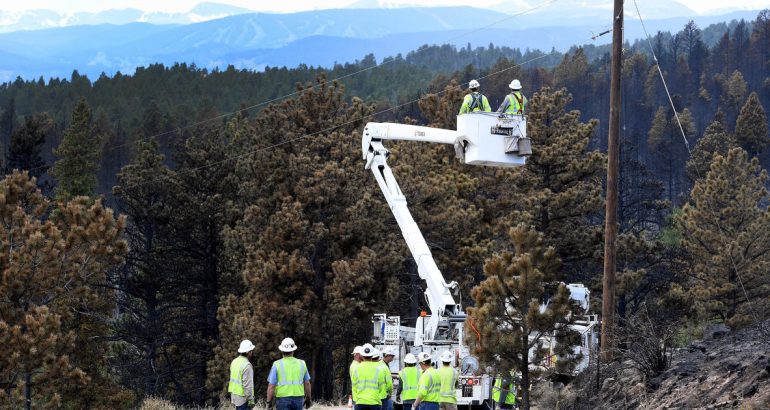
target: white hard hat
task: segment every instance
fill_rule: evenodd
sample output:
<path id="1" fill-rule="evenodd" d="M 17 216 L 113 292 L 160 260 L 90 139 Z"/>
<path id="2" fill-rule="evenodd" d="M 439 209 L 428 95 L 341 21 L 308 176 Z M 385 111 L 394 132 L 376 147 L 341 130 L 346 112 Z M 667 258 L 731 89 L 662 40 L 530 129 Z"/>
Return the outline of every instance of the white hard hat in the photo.
<path id="1" fill-rule="evenodd" d="M 520 90 L 522 87 L 520 82 L 518 79 L 514 79 L 509 85 L 509 89 L 510 88 L 514 90 Z"/>
<path id="2" fill-rule="evenodd" d="M 298 348 L 292 338 L 284 338 L 279 348 L 279 350 L 283 352 L 292 352 L 294 351 Z"/>
<path id="3" fill-rule="evenodd" d="M 367 343 L 361 347 L 362 349 L 361 355 L 368 358 L 372 357 L 373 354 L 375 350 L 373 346 L 371 344 Z"/>
<path id="4" fill-rule="evenodd" d="M 470 81 L 468 87 L 471 88 L 479 88 L 480 86 L 479 82 L 476 80 L 474 79 Z"/>
<path id="5" fill-rule="evenodd" d="M 382 352 L 378 349 L 375 348 L 373 352 L 371 357 L 374 359 L 378 359 L 382 358 Z"/>
<path id="6" fill-rule="evenodd" d="M 352 354 L 361 354 L 363 350 L 362 346 L 356 346 L 353 351 Z"/>
<path id="7" fill-rule="evenodd" d="M 409 364 L 416 364 L 417 362 L 417 358 L 411 353 L 410 353 L 406 355 L 404 359 L 404 363 Z"/>
<path id="8" fill-rule="evenodd" d="M 383 352 L 383 356 L 389 356 L 387 355 L 396 356 L 397 352 L 395 347 L 391 346 L 387 346 L 389 347 L 384 348 L 382 354 Z"/>
<path id="9" fill-rule="evenodd" d="M 448 363 L 452 361 L 452 354 L 450 351 L 446 350 L 442 352 L 440 357 L 442 362 L 444 363 Z"/>
<path id="10" fill-rule="evenodd" d="M 426 362 L 426 361 L 430 362 L 431 360 L 431 356 L 429 353 L 425 352 L 420 352 L 417 357 L 417 361 L 420 363 Z"/>
<path id="11" fill-rule="evenodd" d="M 251 341 L 247 340 L 243 340 L 240 344 L 238 351 L 238 353 L 247 353 L 253 350 L 255 347 Z"/>

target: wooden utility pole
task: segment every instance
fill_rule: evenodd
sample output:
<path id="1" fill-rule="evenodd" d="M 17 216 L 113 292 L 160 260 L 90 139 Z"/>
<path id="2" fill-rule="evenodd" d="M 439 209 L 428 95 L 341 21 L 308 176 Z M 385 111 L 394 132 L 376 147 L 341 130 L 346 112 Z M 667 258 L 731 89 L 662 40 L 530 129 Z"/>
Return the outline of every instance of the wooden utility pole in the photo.
<path id="1" fill-rule="evenodd" d="M 614 14 L 611 73 L 609 122 L 607 179 L 605 217 L 605 234 L 601 337 L 601 356 L 604 361 L 612 360 L 613 334 L 615 310 L 616 242 L 618 229 L 617 214 L 619 175 L 619 118 L 621 103 L 621 95 L 620 82 L 622 65 L 623 23 L 623 0 L 614 0 Z"/>

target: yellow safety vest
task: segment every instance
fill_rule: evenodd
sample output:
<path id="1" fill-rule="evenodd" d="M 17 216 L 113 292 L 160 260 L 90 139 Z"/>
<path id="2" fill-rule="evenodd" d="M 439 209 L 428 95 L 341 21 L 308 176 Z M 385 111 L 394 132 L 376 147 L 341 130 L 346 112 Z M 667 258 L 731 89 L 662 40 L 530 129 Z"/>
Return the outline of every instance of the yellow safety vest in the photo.
<path id="1" fill-rule="evenodd" d="M 349 371 L 349 376 L 351 380 L 351 384 L 352 398 L 353 401 L 357 402 L 356 397 L 356 391 L 354 387 L 353 389 L 353 382 L 352 382 L 354 371 L 358 368 L 360 364 L 357 360 L 353 360 L 350 366 Z"/>
<path id="2" fill-rule="evenodd" d="M 424 371 L 420 377 L 419 381 L 418 398 L 420 398 L 422 402 L 431 402 L 440 403 L 440 394 L 441 384 L 439 374 L 433 367 L 430 367 Z"/>
<path id="3" fill-rule="evenodd" d="M 243 397 L 245 395 L 242 377 L 244 372 L 250 363 L 246 357 L 242 356 L 238 356 L 231 362 L 230 369 L 230 378 L 228 386 L 228 392 Z"/>
<path id="4" fill-rule="evenodd" d="M 417 398 L 418 384 L 421 373 L 420 369 L 415 366 L 411 366 L 405 368 L 398 373 L 402 384 L 401 397 L 402 401 L 410 400 L 414 400 Z"/>
<path id="5" fill-rule="evenodd" d="M 386 375 L 386 380 L 385 385 L 381 386 L 380 393 L 380 398 L 383 399 L 387 398 L 391 395 L 392 391 L 392 387 L 393 385 L 391 372 L 388 364 L 383 361 L 379 361 L 378 363 L 382 370 Z"/>
<path id="6" fill-rule="evenodd" d="M 488 100 L 484 95 L 478 92 L 470 93 L 465 96 L 459 112 L 459 114 L 463 114 L 471 112 L 475 112 L 479 111 L 490 112 L 491 110 Z"/>
<path id="7" fill-rule="evenodd" d="M 367 405 L 381 405 L 380 391 L 382 387 L 386 382 L 385 378 L 390 376 L 385 374 L 381 366 L 377 362 L 365 361 L 358 365 L 354 371 L 352 378 L 353 388 L 353 394 L 356 399 L 356 404 Z"/>
<path id="8" fill-rule="evenodd" d="M 513 381 L 511 381 L 508 387 L 508 393 L 505 399 L 505 404 L 515 404 L 516 400 L 516 394 L 515 387 Z M 500 396 L 502 388 L 502 378 L 498 377 L 495 382 L 493 389 L 493 401 L 500 403 Z"/>
<path id="9" fill-rule="evenodd" d="M 507 114 L 524 114 L 527 101 L 526 97 L 522 95 L 518 90 L 512 94 L 508 94 L 506 97 L 508 100 L 509 104 L 505 112 Z M 519 98 L 522 101 L 519 104 Z M 518 97 L 518 99 L 514 97 Z"/>
<path id="10" fill-rule="evenodd" d="M 440 379 L 440 402 L 456 404 L 457 403 L 456 392 L 456 388 L 459 375 L 456 369 L 450 366 L 443 366 L 437 371 Z"/>
<path id="11" fill-rule="evenodd" d="M 288 397 L 304 397 L 304 379 L 307 372 L 307 368 L 305 362 L 292 356 L 285 357 L 273 363 L 277 373 L 277 381 L 275 389 L 275 393 L 277 398 Z"/>

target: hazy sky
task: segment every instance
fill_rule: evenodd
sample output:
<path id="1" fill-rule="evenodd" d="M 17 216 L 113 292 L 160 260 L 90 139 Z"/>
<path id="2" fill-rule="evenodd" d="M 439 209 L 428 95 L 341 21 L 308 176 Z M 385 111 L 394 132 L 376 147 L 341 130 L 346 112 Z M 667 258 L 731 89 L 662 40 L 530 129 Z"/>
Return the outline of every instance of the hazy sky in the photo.
<path id="1" fill-rule="evenodd" d="M 62 12 L 87 11 L 93 12 L 107 9 L 134 8 L 150 11 L 187 11 L 200 1 L 187 0 L 0 0 L 0 10 L 11 11 L 18 11 L 32 9 L 50 9 Z M 291 12 L 295 11 L 344 7 L 355 0 L 288 0 L 280 2 L 272 2 L 249 0 L 209 0 L 214 2 L 231 4 L 259 11 Z M 750 9 L 758 9 L 768 7 L 768 0 L 734 0 L 727 2 L 720 0 L 679 0 L 679 2 L 700 13 L 726 8 L 726 6 Z M 382 3 L 419 5 L 430 6 L 443 6 L 466 5 L 483 7 L 501 2 L 503 0 L 389 0 Z M 543 0 L 519 0 L 520 3 L 535 5 Z M 640 0 L 640 5 L 643 9 L 644 0 Z M 634 3 L 626 2 L 627 7 Z"/>

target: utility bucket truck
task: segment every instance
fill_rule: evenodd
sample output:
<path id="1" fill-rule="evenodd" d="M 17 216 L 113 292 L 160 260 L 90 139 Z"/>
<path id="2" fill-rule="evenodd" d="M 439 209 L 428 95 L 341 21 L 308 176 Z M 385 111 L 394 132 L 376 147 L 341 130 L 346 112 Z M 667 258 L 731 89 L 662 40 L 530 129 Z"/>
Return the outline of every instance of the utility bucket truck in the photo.
<path id="1" fill-rule="evenodd" d="M 435 262 L 426 241 L 408 209 L 406 200 L 387 162 L 389 151 L 383 144 L 385 140 L 409 140 L 453 145 L 458 159 L 465 164 L 512 168 L 523 166 L 531 152 L 531 146 L 526 130 L 527 117 L 523 115 L 500 115 L 496 113 L 476 112 L 457 116 L 457 130 L 450 130 L 392 123 L 368 123 L 363 131 L 362 150 L 365 168 L 371 170 L 397 222 L 418 269 L 419 277 L 426 282 L 425 299 L 430 312 L 423 312 L 412 327 L 402 325 L 398 316 L 374 315 L 373 344 L 380 349 L 393 348 L 399 353 L 389 365 L 394 377 L 403 366 L 402 359 L 408 353 L 429 352 L 436 363 L 442 351 L 447 350 L 453 354 L 452 365 L 460 369 L 459 387 L 456 394 L 458 406 L 465 407 L 491 406 L 492 375 L 485 374 L 463 341 L 466 315 L 455 297 L 459 290 L 456 282 L 447 283 Z M 588 304 L 588 291 L 577 291 L 581 303 Z M 585 332 L 593 337 L 593 330 Z"/>

